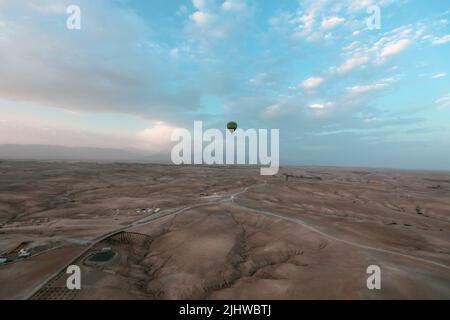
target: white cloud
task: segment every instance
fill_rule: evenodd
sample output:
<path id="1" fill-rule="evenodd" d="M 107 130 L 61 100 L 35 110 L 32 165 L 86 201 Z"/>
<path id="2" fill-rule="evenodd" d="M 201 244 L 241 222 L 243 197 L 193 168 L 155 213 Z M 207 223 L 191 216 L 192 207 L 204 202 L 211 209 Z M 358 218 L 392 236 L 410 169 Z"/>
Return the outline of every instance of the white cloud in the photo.
<path id="1" fill-rule="evenodd" d="M 353 35 L 357 35 L 361 32 L 354 30 L 365 27 L 365 20 L 366 12 L 360 12 L 375 4 L 384 7 L 391 5 L 396 0 L 343 0 L 339 1 L 327 0 L 297 0 L 298 7 L 290 12 L 284 11 L 279 11 L 273 16 L 269 18 L 269 23 L 277 31 L 295 39 L 300 39 L 312 42 L 324 40 L 328 44 L 335 40 L 345 40 L 346 35 L 343 33 L 337 33 L 331 37 L 325 33 L 329 30 L 341 25 L 353 32 Z"/>
<path id="2" fill-rule="evenodd" d="M 205 10 L 207 9 L 210 2 L 209 0 L 192 0 L 192 2 L 193 6 L 199 10 Z"/>
<path id="3" fill-rule="evenodd" d="M 270 86 L 275 84 L 274 78 L 273 76 L 269 74 L 264 72 L 264 73 L 257 74 L 255 77 L 249 80 L 249 84 L 253 85 L 254 86 Z"/>
<path id="4" fill-rule="evenodd" d="M 448 73 L 442 72 L 435 74 L 430 78 L 435 79 L 445 77 L 447 74 Z"/>
<path id="5" fill-rule="evenodd" d="M 366 56 L 354 56 L 349 58 L 348 58 L 342 65 L 336 68 L 331 68 L 331 72 L 334 73 L 340 74 L 344 74 L 349 72 L 355 68 L 364 64 L 370 59 Z"/>
<path id="6" fill-rule="evenodd" d="M 48 14 L 65 14 L 68 5 L 66 5 L 62 3 L 49 3 L 45 4 L 41 3 L 36 3 L 36 1 L 31 1 L 27 3 L 29 4 L 28 5 L 35 10 L 41 13 Z"/>
<path id="7" fill-rule="evenodd" d="M 168 151 L 171 145 L 171 137 L 172 133 L 176 128 L 161 121 L 157 121 L 153 127 L 145 129 L 136 133 L 136 141 L 134 146 L 141 149 L 148 150 L 159 153 L 161 152 Z"/>
<path id="8" fill-rule="evenodd" d="M 211 14 L 205 12 L 199 11 L 195 11 L 190 17 L 191 20 L 195 22 L 198 26 L 204 27 L 206 26 L 215 20 L 215 16 Z"/>
<path id="9" fill-rule="evenodd" d="M 339 25 L 343 23 L 344 23 L 345 19 L 340 17 L 333 16 L 333 17 L 326 18 L 322 20 L 322 28 L 326 29 L 330 29 L 334 28 Z"/>
<path id="10" fill-rule="evenodd" d="M 335 106 L 335 103 L 333 102 L 327 102 L 325 103 L 316 103 L 308 105 L 308 108 L 313 109 L 319 109 L 319 110 L 331 108 Z"/>
<path id="11" fill-rule="evenodd" d="M 411 40 L 409 39 L 399 39 L 401 40 L 391 42 L 386 44 L 382 50 L 381 54 L 380 55 L 381 58 L 385 58 L 389 56 L 395 55 L 401 52 L 405 49 L 411 44 Z"/>
<path id="12" fill-rule="evenodd" d="M 219 5 L 213 0 L 193 0 L 193 4 L 196 9 L 196 11 L 189 15 L 189 21 L 186 25 L 186 30 L 189 37 L 205 44 L 212 39 L 221 40 L 232 38 L 239 36 L 246 27 L 247 23 L 251 20 L 253 13 L 252 7 L 248 5 L 246 1 L 228 0 Z"/>
<path id="13" fill-rule="evenodd" d="M 316 76 L 313 76 L 303 81 L 299 86 L 300 87 L 307 89 L 313 89 L 317 87 L 323 83 L 324 82 L 324 78 Z"/>
<path id="14" fill-rule="evenodd" d="M 449 93 L 438 99 L 435 102 L 438 107 L 438 108 L 442 109 L 443 108 L 450 108 L 450 93 Z"/>
<path id="15" fill-rule="evenodd" d="M 372 123 L 378 122 L 382 121 L 382 119 L 377 117 L 372 117 L 368 118 L 365 118 L 364 117 L 363 122 L 367 124 Z"/>
<path id="16" fill-rule="evenodd" d="M 413 43 L 415 39 L 421 37 L 420 32 L 413 32 L 415 28 L 411 25 L 405 25 L 387 32 L 383 33 L 379 39 L 372 43 L 365 43 L 361 40 L 359 41 L 354 41 L 350 44 L 345 46 L 341 49 L 343 55 L 349 57 L 346 62 L 339 67 L 331 68 L 331 71 L 338 73 L 345 73 L 355 69 L 355 67 L 369 63 L 366 65 L 378 66 L 384 63 L 389 58 L 401 53 Z"/>
<path id="17" fill-rule="evenodd" d="M 363 10 L 365 10 L 372 5 L 372 0 L 360 0 L 356 1 L 350 1 L 348 5 L 348 10 L 351 12 L 355 12 Z"/>
<path id="18" fill-rule="evenodd" d="M 450 34 L 448 35 L 447 35 L 440 37 L 434 37 L 432 41 L 432 44 L 435 45 L 439 45 L 444 44 L 448 42 L 450 42 Z"/>
<path id="19" fill-rule="evenodd" d="M 347 88 L 348 92 L 352 94 L 360 94 L 375 90 L 381 89 L 387 86 L 385 83 L 374 83 L 376 84 L 362 85 L 358 85 L 351 87 Z"/>
<path id="20" fill-rule="evenodd" d="M 374 83 L 366 84 L 360 84 L 348 87 L 346 89 L 350 99 L 352 99 L 357 95 L 361 95 L 366 93 L 383 89 L 387 88 L 394 83 L 400 80 L 396 77 L 388 77 L 390 78 L 385 78 L 378 81 Z"/>
<path id="21" fill-rule="evenodd" d="M 305 14 L 297 18 L 298 24 L 298 25 L 293 35 L 296 38 L 306 38 L 309 40 L 314 40 L 312 34 L 315 21 L 315 14 L 312 12 Z"/>
<path id="22" fill-rule="evenodd" d="M 344 46 L 342 49 L 342 51 L 348 51 L 353 50 L 358 47 L 359 43 L 358 41 L 354 41 L 348 45 Z"/>
<path id="23" fill-rule="evenodd" d="M 171 134 L 175 128 L 169 124 L 159 121 L 155 122 L 153 126 L 143 130 L 134 132 L 127 130 L 123 132 L 111 132 L 110 129 L 98 126 L 94 129 L 84 127 L 66 120 L 59 119 L 58 121 L 36 117 L 1 116 L 0 125 L 0 144 L 32 144 L 55 145 L 74 147 L 85 147 L 102 148 L 123 149 L 134 148 L 156 154 L 161 153 L 168 152 L 173 144 L 170 140 Z"/>
<path id="24" fill-rule="evenodd" d="M 225 0 L 221 7 L 223 10 L 230 11 L 240 11 L 245 9 L 246 8 L 246 4 L 244 1 L 236 0 Z"/>
<path id="25" fill-rule="evenodd" d="M 191 81 L 178 90 L 173 90 L 173 83 L 177 81 L 177 77 L 191 78 L 190 72 L 181 72 L 176 75 L 165 72 L 161 62 L 170 59 L 170 46 L 161 42 L 156 42 L 150 34 L 150 30 L 142 18 L 131 10 L 125 12 L 121 6 L 107 4 L 103 1 L 87 2 L 78 1 L 90 9 L 82 12 L 85 22 L 89 21 L 89 27 L 81 31 L 80 36 L 71 37 L 59 18 L 49 19 L 23 1 L 12 6 L 0 1 L 0 13 L 10 17 L 6 30 L 0 29 L 0 101 L 22 101 L 69 110 L 94 112 L 105 111 L 139 115 L 149 119 L 174 119 L 178 111 L 191 110 L 200 105 L 201 92 L 208 89 L 199 88 L 198 82 Z M 117 59 L 122 56 L 128 59 Z"/>
<path id="26" fill-rule="evenodd" d="M 280 111 L 280 105 L 279 103 L 268 106 L 269 107 L 265 108 L 261 114 L 262 118 L 267 119 L 271 119 L 279 115 Z"/>

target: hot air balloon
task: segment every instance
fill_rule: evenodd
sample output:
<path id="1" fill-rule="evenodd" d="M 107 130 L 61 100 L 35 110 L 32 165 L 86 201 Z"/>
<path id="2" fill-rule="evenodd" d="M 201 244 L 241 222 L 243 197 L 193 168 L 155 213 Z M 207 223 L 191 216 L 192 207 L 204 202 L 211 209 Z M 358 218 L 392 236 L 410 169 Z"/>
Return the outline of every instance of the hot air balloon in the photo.
<path id="1" fill-rule="evenodd" d="M 237 128 L 237 123 L 233 121 L 229 122 L 228 121 L 227 128 L 230 132 L 231 133 L 233 133 Z"/>

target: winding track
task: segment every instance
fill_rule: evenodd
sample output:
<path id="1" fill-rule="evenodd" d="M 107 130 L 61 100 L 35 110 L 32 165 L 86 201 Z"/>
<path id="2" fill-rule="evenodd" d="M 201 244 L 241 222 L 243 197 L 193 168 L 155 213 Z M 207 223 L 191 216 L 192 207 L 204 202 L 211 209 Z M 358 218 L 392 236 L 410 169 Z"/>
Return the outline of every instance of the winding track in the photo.
<path id="1" fill-rule="evenodd" d="M 203 206 L 207 206 L 225 202 L 233 202 L 235 197 L 246 192 L 251 187 L 255 187 L 259 185 L 254 185 L 252 186 L 246 187 L 242 190 L 226 197 L 220 197 L 215 200 L 203 203 L 196 204 L 173 210 L 174 209 L 167 209 L 160 212 L 149 217 L 144 217 L 132 222 L 128 225 L 99 236 L 94 239 L 88 246 L 61 268 L 49 276 L 42 282 L 36 286 L 25 296 L 25 300 L 29 299 L 58 275 L 66 270 L 68 266 L 69 266 L 75 262 L 90 250 L 96 245 L 101 242 L 112 236 L 131 228 L 148 224 L 165 217 L 179 214 L 192 209 Z"/>
<path id="2" fill-rule="evenodd" d="M 236 202 L 236 197 L 245 193 L 252 188 L 268 185 L 266 180 L 264 183 L 256 184 L 243 188 L 242 190 L 226 197 L 221 197 L 216 200 L 184 207 L 177 209 L 166 209 L 155 215 L 137 220 L 124 227 L 112 231 L 98 237 L 87 247 L 62 268 L 56 272 L 52 274 L 30 292 L 24 299 L 29 299 L 55 277 L 66 269 L 70 265 L 80 258 L 97 244 L 116 234 L 131 228 L 148 224 L 165 217 L 179 214 L 198 207 L 212 205 L 220 203 L 228 202 L 242 209 L 251 211 L 271 217 L 281 219 L 293 223 L 298 224 L 307 229 L 329 239 L 343 243 L 357 248 L 379 252 L 394 255 L 429 264 L 450 270 L 450 266 L 430 260 L 381 248 L 360 244 L 356 242 L 340 238 L 324 232 L 308 224 L 301 219 L 288 217 L 275 213 L 245 206 Z"/>
<path id="3" fill-rule="evenodd" d="M 324 232 L 308 224 L 304 221 L 300 219 L 296 218 L 286 217 L 286 216 L 264 210 L 251 208 L 235 202 L 235 196 L 243 193 L 247 191 L 250 187 L 246 187 L 244 192 L 238 193 L 231 197 L 231 202 L 235 205 L 241 208 L 261 214 L 271 217 L 280 219 L 301 225 L 309 230 L 319 234 L 329 239 L 343 243 L 355 247 L 368 250 L 395 255 L 426 263 L 430 264 L 450 270 L 450 266 L 427 259 L 409 255 L 398 252 L 376 247 L 360 244 L 356 242 L 339 238 Z M 257 187 L 255 185 L 251 187 Z"/>

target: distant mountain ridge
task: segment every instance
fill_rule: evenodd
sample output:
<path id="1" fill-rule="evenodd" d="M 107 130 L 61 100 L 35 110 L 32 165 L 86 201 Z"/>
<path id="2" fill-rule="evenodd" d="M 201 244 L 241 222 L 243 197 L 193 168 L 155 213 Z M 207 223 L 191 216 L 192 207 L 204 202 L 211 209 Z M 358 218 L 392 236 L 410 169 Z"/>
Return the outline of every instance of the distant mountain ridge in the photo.
<path id="1" fill-rule="evenodd" d="M 125 161 L 129 160 L 144 161 L 148 160 L 157 161 L 164 161 L 169 160 L 168 155 L 159 154 L 157 155 L 134 149 L 120 149 L 106 148 L 84 147 L 70 147 L 54 145 L 42 145 L 0 144 L 0 159 L 9 160 L 120 160 Z"/>

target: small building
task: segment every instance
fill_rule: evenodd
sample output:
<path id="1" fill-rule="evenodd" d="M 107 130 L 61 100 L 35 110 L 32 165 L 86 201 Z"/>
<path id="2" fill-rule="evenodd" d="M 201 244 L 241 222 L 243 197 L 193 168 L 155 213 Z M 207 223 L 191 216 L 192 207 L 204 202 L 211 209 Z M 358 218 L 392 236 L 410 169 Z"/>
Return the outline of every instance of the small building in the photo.
<path id="1" fill-rule="evenodd" d="M 29 250 L 30 249 L 20 249 L 20 251 L 18 253 L 18 257 L 29 257 L 31 254 Z"/>

